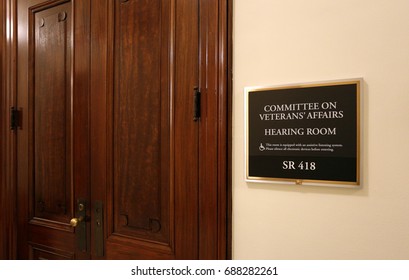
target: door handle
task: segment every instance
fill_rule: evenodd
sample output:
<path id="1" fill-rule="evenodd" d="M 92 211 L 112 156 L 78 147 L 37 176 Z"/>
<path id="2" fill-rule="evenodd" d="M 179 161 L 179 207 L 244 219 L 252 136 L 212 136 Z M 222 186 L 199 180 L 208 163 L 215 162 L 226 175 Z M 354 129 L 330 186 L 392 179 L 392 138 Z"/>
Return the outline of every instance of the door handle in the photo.
<path id="1" fill-rule="evenodd" d="M 79 202 L 78 205 L 78 212 L 80 215 L 78 218 L 72 218 L 70 221 L 70 225 L 73 227 L 77 227 L 77 225 L 81 222 L 85 220 L 84 217 L 84 215 L 81 215 L 84 212 L 85 212 L 85 205 L 83 203 Z"/>
<path id="2" fill-rule="evenodd" d="M 75 228 L 75 233 L 77 249 L 83 252 L 87 252 L 88 251 L 87 240 L 87 225 L 86 220 L 87 222 L 86 213 L 86 203 L 85 199 L 78 199 L 77 202 L 76 215 L 77 217 L 72 218 L 70 221 L 70 225 Z"/>
<path id="3" fill-rule="evenodd" d="M 70 221 L 70 225 L 73 227 L 75 227 L 81 222 L 84 220 L 84 217 L 81 216 L 77 218 L 72 218 Z"/>

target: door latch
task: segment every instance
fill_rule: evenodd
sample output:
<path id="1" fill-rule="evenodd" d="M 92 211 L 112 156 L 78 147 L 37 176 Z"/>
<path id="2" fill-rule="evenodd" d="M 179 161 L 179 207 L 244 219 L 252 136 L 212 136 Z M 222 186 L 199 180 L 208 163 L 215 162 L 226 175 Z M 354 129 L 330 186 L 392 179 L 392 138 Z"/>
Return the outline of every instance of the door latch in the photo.
<path id="1" fill-rule="evenodd" d="M 86 211 L 86 201 L 83 199 L 78 199 L 77 203 L 76 214 L 77 217 L 71 219 L 70 224 L 71 226 L 75 228 L 75 233 L 77 248 L 79 250 L 82 252 L 86 252 L 88 251 L 87 240 L 87 228 L 86 223 L 88 219 L 87 220 Z"/>
<path id="2" fill-rule="evenodd" d="M 16 108 L 15 107 L 11 107 L 10 110 L 10 130 L 15 131 L 19 128 L 21 128 L 21 123 L 20 125 L 21 119 L 21 111 L 20 111 Z"/>
<path id="3" fill-rule="evenodd" d="M 198 87 L 195 87 L 194 90 L 194 101 L 193 99 L 194 105 L 194 112 L 193 119 L 195 122 L 199 120 L 200 120 L 201 114 L 201 93 Z"/>
<path id="4" fill-rule="evenodd" d="M 103 223 L 103 203 L 100 201 L 95 201 L 94 206 L 94 215 L 95 219 L 94 223 L 95 233 L 95 255 L 98 257 L 103 257 L 104 255 L 104 239 L 103 228 L 104 230 Z"/>

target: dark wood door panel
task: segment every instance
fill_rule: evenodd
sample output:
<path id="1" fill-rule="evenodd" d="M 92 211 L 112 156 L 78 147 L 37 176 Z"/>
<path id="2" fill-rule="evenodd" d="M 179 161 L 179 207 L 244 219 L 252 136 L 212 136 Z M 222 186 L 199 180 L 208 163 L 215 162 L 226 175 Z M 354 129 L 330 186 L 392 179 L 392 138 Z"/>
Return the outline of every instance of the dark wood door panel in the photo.
<path id="1" fill-rule="evenodd" d="M 19 226 L 18 245 L 20 258 L 33 258 L 45 250 L 36 251 L 28 244 L 34 244 L 38 247 L 44 246 L 49 247 L 49 252 L 64 252 L 64 254 L 50 253 L 53 258 L 80 257 L 85 252 L 76 252 L 74 244 L 74 230 L 70 225 L 70 220 L 75 214 L 76 196 L 82 195 L 82 189 L 87 188 L 86 177 L 78 177 L 82 174 L 77 170 L 87 170 L 87 161 L 77 159 L 84 156 L 82 148 L 88 149 L 87 145 L 76 145 L 79 137 L 87 144 L 87 134 L 83 133 L 87 123 L 88 104 L 83 101 L 87 94 L 83 87 L 79 87 L 83 81 L 89 78 L 85 75 L 78 76 L 78 71 L 84 57 L 74 56 L 75 41 L 80 41 L 79 31 L 74 32 L 74 27 L 84 22 L 82 11 L 86 10 L 85 2 L 80 2 L 75 5 L 69 0 L 57 0 L 51 1 L 31 0 L 16 2 L 19 42 L 17 46 L 17 107 L 20 111 L 22 126 L 16 131 L 17 139 L 17 168 L 18 222 Z M 83 43 L 76 50 L 79 54 L 87 45 Z"/>
<path id="2" fill-rule="evenodd" d="M 74 243 L 74 235 L 71 233 L 66 231 L 54 229 L 52 230 L 36 225 L 29 225 L 29 230 L 30 234 L 29 243 L 32 247 L 43 248 L 48 248 L 47 251 L 64 252 L 64 255 L 70 255 L 74 257 L 75 255 L 72 244 Z"/>
<path id="3" fill-rule="evenodd" d="M 53 221 L 66 222 L 72 217 L 72 206 L 71 161 L 72 136 L 71 131 L 72 98 L 71 75 L 72 71 L 71 54 L 72 50 L 71 37 L 72 25 L 71 18 L 71 3 L 64 3 L 56 6 L 43 6 L 39 9 L 30 9 L 29 27 L 31 35 L 29 38 L 30 56 L 29 74 L 32 79 L 32 85 L 30 85 L 29 94 L 28 112 L 30 121 L 28 125 L 30 146 L 34 147 L 30 152 L 29 168 L 33 177 L 29 179 L 31 184 L 30 188 L 34 196 L 33 206 L 34 210 L 32 218 L 41 218 Z"/>
<path id="4" fill-rule="evenodd" d="M 169 237 L 170 163 L 170 105 L 171 93 L 169 83 L 169 71 L 170 43 L 168 34 L 170 30 L 170 8 L 169 1 L 155 0 L 150 1 L 141 0 L 115 1 L 114 22 L 114 48 L 113 52 L 114 68 L 113 114 L 107 118 L 113 120 L 113 199 L 114 227 L 111 233 L 169 243 Z"/>
<path id="5" fill-rule="evenodd" d="M 98 104 L 100 110 L 92 110 L 91 118 L 94 125 L 91 146 L 103 148 L 92 152 L 92 171 L 107 175 L 106 181 L 94 175 L 91 187 L 94 200 L 102 200 L 107 202 L 106 235 L 106 258 L 145 258 L 152 259 L 197 258 L 198 224 L 198 125 L 193 120 L 193 89 L 198 86 L 199 29 L 198 24 L 199 0 L 130 0 L 126 1 L 98 1 L 99 5 L 93 11 L 92 20 L 105 18 L 107 22 L 106 29 L 94 25 L 93 50 L 92 80 L 96 86 L 91 88 L 91 103 Z M 107 81 L 106 87 L 101 87 L 98 81 Z M 101 196 L 106 188 L 107 197 Z"/>
<path id="6" fill-rule="evenodd" d="M 168 260 L 175 259 L 175 252 L 173 248 L 167 244 L 156 243 L 149 240 L 131 238 L 128 236 L 111 235 L 106 241 L 106 253 L 105 258 L 114 260 L 119 259 L 125 259 L 148 260 L 152 259 L 161 260 Z"/>

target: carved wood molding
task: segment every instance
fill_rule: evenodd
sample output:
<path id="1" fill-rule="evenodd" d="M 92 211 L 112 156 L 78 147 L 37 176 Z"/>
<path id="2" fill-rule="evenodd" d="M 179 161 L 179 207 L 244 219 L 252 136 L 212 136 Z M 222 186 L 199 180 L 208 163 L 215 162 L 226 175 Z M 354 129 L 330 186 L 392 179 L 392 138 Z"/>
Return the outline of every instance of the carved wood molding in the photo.
<path id="1" fill-rule="evenodd" d="M 65 12 L 59 12 L 58 15 L 58 20 L 59 22 L 64 21 L 66 20 L 67 16 L 67 12 L 63 11 Z"/>

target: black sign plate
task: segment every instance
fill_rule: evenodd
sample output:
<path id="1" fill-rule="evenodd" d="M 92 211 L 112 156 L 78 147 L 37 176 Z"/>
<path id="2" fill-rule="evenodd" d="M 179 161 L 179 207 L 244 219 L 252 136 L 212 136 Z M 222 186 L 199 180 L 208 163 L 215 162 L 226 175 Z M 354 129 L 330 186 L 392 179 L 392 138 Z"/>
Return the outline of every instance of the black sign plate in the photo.
<path id="1" fill-rule="evenodd" d="M 247 88 L 247 180 L 254 181 L 293 181 L 299 184 L 306 182 L 359 185 L 360 181 L 360 96 L 361 80 L 350 80 L 339 82 L 301 85 L 271 88 Z"/>

